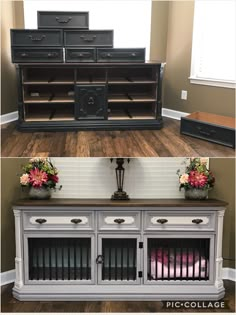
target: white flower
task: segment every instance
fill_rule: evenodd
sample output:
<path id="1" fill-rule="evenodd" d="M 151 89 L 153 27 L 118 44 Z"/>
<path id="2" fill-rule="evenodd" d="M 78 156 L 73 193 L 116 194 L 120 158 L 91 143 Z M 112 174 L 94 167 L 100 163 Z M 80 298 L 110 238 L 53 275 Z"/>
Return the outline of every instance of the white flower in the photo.
<path id="1" fill-rule="evenodd" d="M 25 185 L 24 186 L 28 185 L 29 181 L 29 175 L 26 173 L 24 174 L 20 177 L 20 181 L 21 185 Z"/>
<path id="2" fill-rule="evenodd" d="M 188 181 L 189 175 L 185 173 L 181 175 L 179 179 L 179 182 L 182 184 L 188 183 Z"/>

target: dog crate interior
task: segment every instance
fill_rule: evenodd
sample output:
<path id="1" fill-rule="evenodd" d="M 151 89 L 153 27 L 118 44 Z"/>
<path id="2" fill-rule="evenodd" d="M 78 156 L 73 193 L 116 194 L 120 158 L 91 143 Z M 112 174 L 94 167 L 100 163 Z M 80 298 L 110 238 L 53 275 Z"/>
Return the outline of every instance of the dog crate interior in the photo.
<path id="1" fill-rule="evenodd" d="M 120 103 L 116 103 L 108 104 L 108 119 L 111 120 L 131 120 L 146 119 L 150 120 L 151 119 L 155 119 L 156 117 L 156 106 L 155 102 L 149 103 L 151 102 L 145 103 L 147 102 L 137 103 L 126 102 L 122 102 Z"/>
<path id="2" fill-rule="evenodd" d="M 25 121 L 51 121 L 74 120 L 74 104 L 62 103 L 50 103 L 52 104 L 46 103 L 39 104 L 35 103 L 31 103 L 29 104 L 25 104 L 24 107 L 24 113 Z"/>
<path id="3" fill-rule="evenodd" d="M 157 238 L 153 239 L 148 239 L 148 280 L 152 281 L 165 280 L 209 280 L 209 247 L 210 243 L 209 239 L 160 239 Z"/>
<path id="4" fill-rule="evenodd" d="M 74 69 L 70 68 L 47 68 L 39 67 L 33 68 L 29 67 L 31 68 L 24 68 L 22 74 L 23 84 L 73 84 L 75 79 L 75 74 Z"/>
<path id="5" fill-rule="evenodd" d="M 125 102 L 154 102 L 156 99 L 156 91 L 155 86 L 151 85 L 140 85 L 132 84 L 130 85 L 110 85 L 108 88 L 108 103 Z"/>
<path id="6" fill-rule="evenodd" d="M 29 280 L 91 280 L 91 238 L 28 238 L 29 264 Z"/>
<path id="7" fill-rule="evenodd" d="M 76 83 L 79 84 L 93 84 L 93 83 L 97 84 L 102 83 L 100 84 L 105 84 L 106 80 L 106 72 L 104 68 L 89 67 L 87 68 L 78 68 L 76 72 Z"/>
<path id="8" fill-rule="evenodd" d="M 143 84 L 157 83 L 156 73 L 153 68 L 145 67 L 146 68 L 139 67 L 135 67 L 129 68 L 125 67 L 125 68 L 120 67 L 118 68 L 112 68 L 108 69 L 108 84 L 133 84 L 131 83 L 139 84 L 137 83 Z"/>
<path id="9" fill-rule="evenodd" d="M 45 103 L 43 102 L 50 103 L 59 102 L 74 103 L 74 99 L 75 95 L 74 90 L 74 85 L 28 85 L 24 86 L 24 103 Z"/>
<path id="10" fill-rule="evenodd" d="M 106 280 L 109 281 L 113 280 L 118 281 L 135 281 L 137 277 L 137 239 L 102 239 L 102 255 L 103 259 L 102 270 L 102 280 Z"/>

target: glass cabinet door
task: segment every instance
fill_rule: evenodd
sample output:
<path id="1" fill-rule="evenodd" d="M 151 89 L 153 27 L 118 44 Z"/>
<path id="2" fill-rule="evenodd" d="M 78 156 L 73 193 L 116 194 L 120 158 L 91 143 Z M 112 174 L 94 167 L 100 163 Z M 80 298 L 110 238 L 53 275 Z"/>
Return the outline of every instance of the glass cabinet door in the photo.
<path id="1" fill-rule="evenodd" d="M 27 282 L 43 281 L 43 283 L 56 283 L 75 282 L 94 283 L 94 268 L 91 262 L 94 261 L 94 254 L 93 237 L 89 236 L 79 237 L 66 237 L 27 237 L 25 240 L 26 249 L 25 258 L 26 278 Z"/>
<path id="2" fill-rule="evenodd" d="M 186 238 L 176 237 L 165 237 L 146 237 L 146 247 L 144 253 L 144 267 L 145 283 L 155 283 L 163 281 L 181 281 L 185 282 L 194 281 L 196 282 L 212 280 L 213 268 L 213 237 L 208 236 L 200 238 L 191 236 L 186 236 Z"/>
<path id="3" fill-rule="evenodd" d="M 105 235 L 107 236 L 99 236 L 99 244 L 98 255 L 96 261 L 98 268 L 98 282 L 104 284 L 136 284 L 140 283 L 141 276 L 140 271 L 140 261 L 139 236 L 129 236 L 121 237 L 111 236 Z"/>

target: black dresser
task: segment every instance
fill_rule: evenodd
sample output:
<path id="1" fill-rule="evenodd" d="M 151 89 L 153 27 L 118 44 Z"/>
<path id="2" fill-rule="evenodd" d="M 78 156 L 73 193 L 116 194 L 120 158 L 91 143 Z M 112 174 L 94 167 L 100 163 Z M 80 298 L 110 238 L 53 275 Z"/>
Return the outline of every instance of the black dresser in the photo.
<path id="1" fill-rule="evenodd" d="M 113 30 L 89 30 L 89 12 L 59 12 L 39 11 L 38 16 L 38 29 L 31 30 L 23 29 L 11 30 L 12 62 L 17 64 L 18 82 L 18 95 L 19 117 L 18 126 L 20 130 L 39 131 L 45 130 L 52 131 L 60 130 L 131 129 L 160 129 L 162 125 L 161 106 L 161 89 L 163 66 L 162 62 L 145 62 L 145 48 L 113 48 Z"/>

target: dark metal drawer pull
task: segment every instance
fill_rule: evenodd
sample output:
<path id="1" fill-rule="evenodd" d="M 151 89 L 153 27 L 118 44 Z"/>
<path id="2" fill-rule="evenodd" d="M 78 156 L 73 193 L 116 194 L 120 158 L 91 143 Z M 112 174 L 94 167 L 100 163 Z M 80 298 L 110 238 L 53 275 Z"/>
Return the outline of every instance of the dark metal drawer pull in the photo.
<path id="1" fill-rule="evenodd" d="M 103 264 L 104 260 L 103 256 L 102 255 L 98 255 L 96 259 L 96 264 Z"/>
<path id="2" fill-rule="evenodd" d="M 90 57 L 91 55 L 91 53 L 70 53 L 70 56 L 73 57 Z"/>
<path id="3" fill-rule="evenodd" d="M 121 224 L 125 222 L 125 220 L 123 219 L 117 218 L 119 219 L 114 219 L 114 222 L 118 224 Z"/>
<path id="4" fill-rule="evenodd" d="M 46 223 L 48 221 L 46 219 L 38 218 L 40 219 L 37 219 L 34 221 L 40 224 Z"/>
<path id="5" fill-rule="evenodd" d="M 136 53 L 132 53 L 131 55 L 132 57 L 136 57 Z"/>
<path id="6" fill-rule="evenodd" d="M 80 219 L 71 219 L 71 222 L 75 224 L 78 224 L 82 222 L 82 220 Z"/>
<path id="7" fill-rule="evenodd" d="M 156 221 L 157 223 L 164 224 L 168 222 L 168 220 L 166 219 L 157 219 Z"/>
<path id="8" fill-rule="evenodd" d="M 28 54 L 24 53 L 21 53 L 21 57 L 28 57 Z"/>
<path id="9" fill-rule="evenodd" d="M 90 37 L 86 37 L 83 35 L 81 35 L 80 38 L 87 42 L 90 42 L 95 40 L 97 36 L 95 35 L 94 35 Z"/>
<path id="10" fill-rule="evenodd" d="M 32 35 L 28 35 L 29 38 L 33 41 L 42 41 L 45 37 L 46 39 L 46 35 L 42 35 L 40 39 L 40 37 L 33 37 Z"/>
<path id="11" fill-rule="evenodd" d="M 58 53 L 48 53 L 47 56 L 50 57 L 57 57 L 58 55 Z"/>
<path id="12" fill-rule="evenodd" d="M 57 22 L 60 23 L 68 23 L 71 19 L 72 21 L 72 17 L 68 17 L 68 19 L 61 19 L 58 17 L 56 17 Z"/>
<path id="13" fill-rule="evenodd" d="M 194 219 L 193 218 L 192 223 L 199 224 L 203 222 L 203 220 L 201 219 Z"/>

